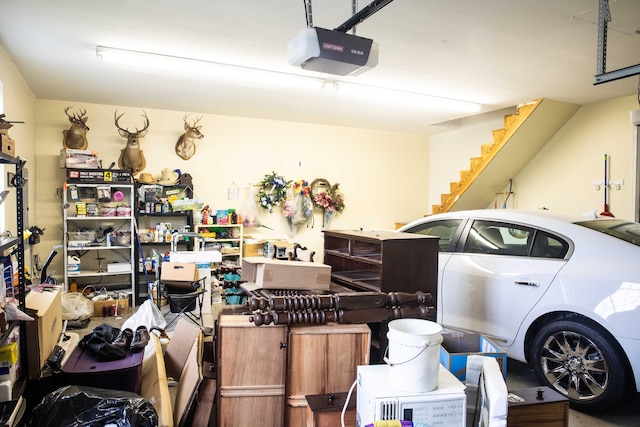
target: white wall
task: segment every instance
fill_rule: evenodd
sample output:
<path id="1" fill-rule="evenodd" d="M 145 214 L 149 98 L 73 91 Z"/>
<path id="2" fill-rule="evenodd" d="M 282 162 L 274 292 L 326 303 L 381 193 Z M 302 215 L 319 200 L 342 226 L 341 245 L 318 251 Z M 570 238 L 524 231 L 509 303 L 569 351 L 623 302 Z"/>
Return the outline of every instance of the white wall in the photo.
<path id="1" fill-rule="evenodd" d="M 150 121 L 149 132 L 141 143 L 147 163 L 146 171 L 158 177 L 163 168 L 177 169 L 192 175 L 196 195 L 214 209 L 239 208 L 247 196 L 250 183 L 256 183 L 273 170 L 290 180 L 305 179 L 310 182 L 320 177 L 339 184 L 345 196 L 346 210 L 333 219 L 332 229 L 356 228 L 393 229 L 396 222 L 405 222 L 423 215 L 428 210 L 428 142 L 425 136 L 346 128 L 205 114 L 200 123 L 205 137 L 197 143 L 197 152 L 188 162 L 175 155 L 174 146 L 183 129 L 184 112 L 145 109 Z M 63 109 L 68 106 L 85 109 L 89 118 L 88 149 L 97 151 L 104 167 L 117 160 L 125 141 L 118 133 L 114 123 L 114 112 L 125 113 L 120 122 L 121 126 L 131 129 L 143 127 L 142 108 L 136 109 L 65 101 L 37 100 L 37 145 L 38 225 L 48 228 L 43 239 L 51 246 L 62 241 L 62 215 L 59 191 L 65 178 L 65 170 L 59 168 L 59 152 L 62 147 L 62 131 L 70 126 Z M 314 228 L 300 228 L 294 239 L 289 237 L 285 220 L 279 209 L 272 214 L 262 212 L 261 222 L 274 230 L 250 229 L 245 232 L 255 237 L 288 239 L 322 252 L 321 211 L 316 210 Z M 239 200 L 227 201 L 227 190 L 234 182 L 241 188 Z M 62 265 L 53 268 L 61 271 Z"/>

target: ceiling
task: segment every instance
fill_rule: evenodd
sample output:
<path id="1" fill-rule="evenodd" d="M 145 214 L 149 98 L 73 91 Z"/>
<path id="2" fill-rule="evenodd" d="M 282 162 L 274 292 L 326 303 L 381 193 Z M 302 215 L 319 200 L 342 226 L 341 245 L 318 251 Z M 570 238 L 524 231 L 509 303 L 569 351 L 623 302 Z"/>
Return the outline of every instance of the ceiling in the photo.
<path id="1" fill-rule="evenodd" d="M 55 0 L 0 0 L 0 40 L 37 98 L 69 101 L 76 107 L 91 103 L 318 123 L 425 134 L 449 129 L 454 120 L 471 114 L 438 108 L 430 111 L 394 105 L 387 96 L 351 96 L 325 88 L 304 89 L 260 83 L 251 79 L 221 82 L 210 75 L 193 75 L 188 64 L 178 71 L 139 68 L 100 61 L 95 57 L 97 45 L 226 63 L 290 74 L 336 78 L 291 67 L 287 61 L 287 42 L 306 27 L 304 0 L 245 0 L 241 2 L 214 0 L 113 0 L 107 1 Z M 395 0 L 356 27 L 356 35 L 373 39 L 380 47 L 378 66 L 358 76 L 344 79 L 363 84 L 481 103 L 483 113 L 542 98 L 581 104 L 638 93 L 638 75 L 596 86 L 598 0 Z M 609 25 L 606 72 L 640 63 L 640 0 L 610 0 L 612 19 Z M 339 26 L 353 14 L 351 0 L 316 0 L 312 5 L 312 25 L 330 29 Z M 371 2 L 359 0 L 359 9 Z"/>

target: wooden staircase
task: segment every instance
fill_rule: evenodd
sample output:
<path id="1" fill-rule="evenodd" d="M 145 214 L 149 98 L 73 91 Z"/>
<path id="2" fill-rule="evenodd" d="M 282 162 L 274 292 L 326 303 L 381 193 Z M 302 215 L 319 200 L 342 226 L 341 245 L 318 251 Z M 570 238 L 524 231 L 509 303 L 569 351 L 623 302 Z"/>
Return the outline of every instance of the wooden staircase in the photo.
<path id="1" fill-rule="evenodd" d="M 505 115 L 504 128 L 492 131 L 494 142 L 482 145 L 480 156 L 470 159 L 470 168 L 460 172 L 460 181 L 450 183 L 450 192 L 441 196 L 441 204 L 432 206 L 432 214 L 453 211 L 487 208 L 493 201 L 497 193 L 504 191 L 511 179 L 518 174 L 535 155 L 558 131 L 578 109 L 579 105 L 565 103 L 548 99 L 539 99 L 519 106 L 515 114 Z"/>

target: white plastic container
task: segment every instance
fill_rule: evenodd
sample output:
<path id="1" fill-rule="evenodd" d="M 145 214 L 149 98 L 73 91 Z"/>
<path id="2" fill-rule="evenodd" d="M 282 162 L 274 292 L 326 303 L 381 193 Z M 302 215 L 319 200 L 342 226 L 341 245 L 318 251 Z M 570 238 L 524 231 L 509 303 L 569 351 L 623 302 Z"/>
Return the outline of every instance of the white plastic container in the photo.
<path id="1" fill-rule="evenodd" d="M 68 256 L 67 259 L 67 271 L 69 274 L 78 273 L 81 271 L 81 262 L 79 257 L 75 256 Z"/>
<path id="2" fill-rule="evenodd" d="M 438 387 L 438 379 L 440 346 L 443 340 L 442 333 L 442 327 L 437 323 L 421 319 L 397 319 L 389 322 L 387 335 L 388 341 L 388 357 L 385 357 L 385 361 L 390 367 L 389 372 L 391 384 L 400 390 L 419 393 L 432 391 Z"/>

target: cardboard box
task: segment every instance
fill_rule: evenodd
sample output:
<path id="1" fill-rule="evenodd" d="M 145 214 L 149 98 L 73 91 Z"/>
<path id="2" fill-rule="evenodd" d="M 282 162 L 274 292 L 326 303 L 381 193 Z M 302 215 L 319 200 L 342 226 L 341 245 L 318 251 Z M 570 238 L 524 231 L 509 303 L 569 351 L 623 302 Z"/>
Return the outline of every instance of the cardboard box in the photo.
<path id="1" fill-rule="evenodd" d="M 93 303 L 93 317 L 110 317 L 112 316 L 128 314 L 129 310 L 129 302 L 128 298 L 121 298 L 117 300 L 112 298 L 107 300 L 95 301 Z"/>
<path id="2" fill-rule="evenodd" d="M 251 257 L 264 256 L 264 241 L 260 241 L 255 243 L 243 243 L 243 257 Z"/>
<path id="3" fill-rule="evenodd" d="M 263 257 L 244 257 L 242 260 L 242 269 L 241 280 L 255 283 L 257 288 L 276 289 L 319 290 L 328 290 L 330 285 L 331 277 L 331 266 L 318 263 L 270 259 Z"/>
<path id="4" fill-rule="evenodd" d="M 0 133 L 0 138 L 1 152 L 14 157 L 15 157 L 15 141 L 12 139 L 6 134 Z"/>
<path id="5" fill-rule="evenodd" d="M 89 150 L 67 149 L 60 149 L 60 160 L 59 164 L 60 168 L 99 169 L 99 161 L 97 153 Z"/>
<path id="6" fill-rule="evenodd" d="M 27 336 L 28 371 L 30 380 L 40 378 L 41 370 L 58 341 L 62 331 L 62 293 L 59 291 L 46 291 L 41 293 L 31 292 L 26 295 L 25 302 L 25 312 L 36 320 L 26 322 Z"/>
<path id="7" fill-rule="evenodd" d="M 496 359 L 502 371 L 503 376 L 506 380 L 507 362 L 506 352 L 487 338 L 480 334 L 476 333 L 469 333 L 448 329 L 442 332 L 443 339 L 440 352 L 440 363 L 460 380 L 463 382 L 466 380 L 466 372 L 467 356 L 473 354 L 497 358 Z"/>
<path id="8" fill-rule="evenodd" d="M 165 284 L 174 285 L 189 284 L 198 280 L 199 276 L 198 270 L 198 266 L 196 263 L 178 262 L 164 262 L 161 266 L 161 281 Z"/>
<path id="9" fill-rule="evenodd" d="M 107 270 L 110 274 L 111 273 L 131 272 L 131 264 L 129 263 L 122 262 L 118 263 L 109 263 L 107 266 Z"/>

